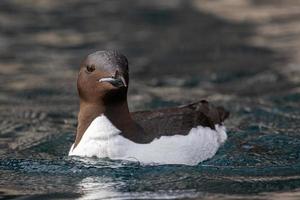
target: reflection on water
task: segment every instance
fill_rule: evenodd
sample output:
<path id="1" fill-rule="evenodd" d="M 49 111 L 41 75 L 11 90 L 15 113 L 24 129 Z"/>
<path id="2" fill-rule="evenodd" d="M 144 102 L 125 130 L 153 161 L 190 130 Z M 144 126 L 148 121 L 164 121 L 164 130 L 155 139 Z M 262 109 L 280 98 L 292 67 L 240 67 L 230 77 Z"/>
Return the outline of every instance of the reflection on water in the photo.
<path id="1" fill-rule="evenodd" d="M 222 198 L 244 197 L 256 195 L 259 200 L 266 197 L 264 194 L 258 195 L 255 194 L 268 192 L 273 195 L 283 194 L 277 192 L 299 188 L 300 185 L 299 166 L 275 166 L 277 165 L 261 167 L 246 166 L 242 167 L 213 165 L 209 165 L 205 162 L 197 166 L 169 165 L 161 165 L 143 166 L 136 162 L 112 161 L 107 159 L 85 158 L 73 158 L 64 158 L 57 160 L 35 160 L 5 159 L 0 162 L 1 178 L 0 184 L 6 187 L 13 186 L 20 193 L 25 192 L 27 195 L 32 194 L 40 194 L 48 193 L 54 195 L 65 195 L 64 199 L 103 199 L 115 198 L 118 199 L 132 199 L 139 198 L 143 199 L 186 198 Z M 30 185 L 30 188 L 23 183 L 25 182 Z"/>
<path id="2" fill-rule="evenodd" d="M 162 190 L 142 192 L 134 192 L 118 190 L 124 183 L 120 183 L 114 182 L 98 177 L 89 177 L 82 180 L 78 185 L 78 186 L 82 188 L 83 194 L 79 199 L 81 200 L 104 199 L 104 198 L 109 199 L 137 199 L 135 198 L 142 199 L 163 199 L 184 198 L 193 198 L 201 196 L 201 192 L 196 192 L 193 190 Z"/>

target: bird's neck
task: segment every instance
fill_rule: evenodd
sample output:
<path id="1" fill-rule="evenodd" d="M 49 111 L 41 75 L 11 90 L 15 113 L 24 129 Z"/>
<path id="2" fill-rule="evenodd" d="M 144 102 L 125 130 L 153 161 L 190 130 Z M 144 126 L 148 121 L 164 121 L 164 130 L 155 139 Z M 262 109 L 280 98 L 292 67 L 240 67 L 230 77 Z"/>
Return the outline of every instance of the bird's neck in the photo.
<path id="1" fill-rule="evenodd" d="M 78 121 L 77 132 L 74 147 L 76 147 L 80 141 L 85 132 L 94 119 L 102 115 L 106 116 L 114 126 L 120 130 L 122 135 L 127 138 L 131 138 L 133 134 L 136 134 L 140 129 L 138 125 L 133 121 L 129 111 L 127 100 L 119 102 L 115 102 L 111 104 L 105 104 L 101 102 L 94 103 L 90 103 L 82 101 L 80 103 L 80 110 L 78 116 Z"/>

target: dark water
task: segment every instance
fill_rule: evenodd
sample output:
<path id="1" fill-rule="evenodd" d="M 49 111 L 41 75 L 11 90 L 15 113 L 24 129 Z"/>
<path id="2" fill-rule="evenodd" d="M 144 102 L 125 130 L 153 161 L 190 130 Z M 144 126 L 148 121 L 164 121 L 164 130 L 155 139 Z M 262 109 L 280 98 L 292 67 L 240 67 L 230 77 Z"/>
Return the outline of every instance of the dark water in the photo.
<path id="1" fill-rule="evenodd" d="M 19 193 L 16 198 L 31 198 L 39 199 L 54 198 L 72 199 L 76 198 L 87 199 L 117 198 L 121 199 L 134 198 L 157 199 L 166 198 L 246 198 L 271 199 L 276 198 L 277 193 L 296 190 L 300 187 L 300 156 L 299 115 L 300 110 L 298 102 L 300 98 L 299 94 L 287 94 L 279 99 L 275 96 L 260 99 L 264 103 L 244 101 L 243 108 L 234 106 L 239 102 L 232 101 L 225 105 L 233 110 L 232 118 L 239 120 L 238 124 L 231 122 L 228 133 L 229 138 L 225 145 L 220 149 L 215 157 L 194 167 L 178 165 L 152 166 L 144 166 L 138 163 L 97 159 L 69 158 L 65 156 L 73 139 L 73 133 L 65 133 L 61 136 L 27 149 L 17 154 L 13 153 L 1 158 L 0 163 L 0 186 L 6 188 L 11 187 L 16 189 Z M 297 191 L 291 194 L 296 200 L 299 195 Z M 285 104 L 280 103 L 284 100 Z"/>
<path id="2" fill-rule="evenodd" d="M 167 198 L 192 199 L 300 199 L 300 87 L 299 72 L 300 64 L 293 60 L 291 53 L 268 46 L 256 46 L 250 43 L 252 37 L 259 37 L 259 32 L 255 31 L 261 21 L 243 22 L 234 22 L 220 16 L 221 10 L 214 14 L 196 7 L 197 1 L 143 1 L 58 1 L 40 1 L 2 0 L 0 4 L 0 177 L 0 199 L 163 199 Z M 213 158 L 193 167 L 180 165 L 147 166 L 137 163 L 99 159 L 70 158 L 66 156 L 75 136 L 78 102 L 75 83 L 80 60 L 87 54 L 97 49 L 119 49 L 129 57 L 131 79 L 129 97 L 131 110 L 151 109 L 179 105 L 204 98 L 215 104 L 225 106 L 231 113 L 231 117 L 226 123 L 228 130 L 228 140 Z M 275 18 L 272 23 L 286 24 L 290 18 Z M 280 1 L 271 2 L 265 0 L 265 6 L 285 5 Z M 285 41 L 285 45 L 292 44 L 300 37 L 295 36 Z M 262 2 L 251 1 L 252 9 L 257 9 Z M 293 15 L 291 21 L 299 21 L 299 15 Z M 272 38 L 267 38 L 271 44 Z"/>

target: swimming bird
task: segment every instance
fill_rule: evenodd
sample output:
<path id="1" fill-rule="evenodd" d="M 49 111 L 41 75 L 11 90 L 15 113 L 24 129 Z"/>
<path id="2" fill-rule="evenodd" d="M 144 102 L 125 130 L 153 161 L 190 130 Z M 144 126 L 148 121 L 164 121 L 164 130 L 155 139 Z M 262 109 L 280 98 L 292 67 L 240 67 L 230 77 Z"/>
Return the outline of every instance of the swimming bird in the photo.
<path id="1" fill-rule="evenodd" d="M 128 107 L 127 94 L 129 83 L 129 74 L 128 61 L 126 57 L 117 51 L 98 51 L 87 56 L 81 64 L 78 76 L 77 85 L 78 92 L 80 99 L 80 108 L 78 116 L 78 122 L 76 138 L 69 152 L 69 156 L 97 157 L 102 158 L 108 157 L 110 159 L 138 161 L 145 164 L 176 164 L 195 165 L 214 156 L 220 146 L 224 143 L 227 138 L 225 127 L 222 122 L 230 115 L 224 108 L 212 106 L 205 100 L 183 106 L 172 108 L 161 109 L 150 111 L 130 112 Z"/>

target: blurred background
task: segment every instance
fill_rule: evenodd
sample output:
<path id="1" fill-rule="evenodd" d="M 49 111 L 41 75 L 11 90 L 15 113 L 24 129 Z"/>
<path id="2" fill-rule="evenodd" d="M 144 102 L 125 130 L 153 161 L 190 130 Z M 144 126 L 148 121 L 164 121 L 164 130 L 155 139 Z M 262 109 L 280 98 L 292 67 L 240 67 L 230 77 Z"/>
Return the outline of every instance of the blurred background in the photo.
<path id="1" fill-rule="evenodd" d="M 212 103 L 225 106 L 232 114 L 227 123 L 229 131 L 229 144 L 222 154 L 224 160 L 231 160 L 233 165 L 249 165 L 249 162 L 236 159 L 235 155 L 241 157 L 254 156 L 250 164 L 287 164 L 299 163 L 300 97 L 300 1 L 290 0 L 128 0 L 121 1 L 77 0 L 0 0 L 0 154 L 2 158 L 21 157 L 38 157 L 47 158 L 63 154 L 54 149 L 36 150 L 37 146 L 50 141 L 58 146 L 57 138 L 67 134 L 69 138 L 64 148 L 68 149 L 75 132 L 78 101 L 76 82 L 79 65 L 86 55 L 98 50 L 115 49 L 128 56 L 131 80 L 129 94 L 130 107 L 132 111 L 179 105 L 207 98 Z M 276 146 L 271 139 L 283 142 Z M 5 179 L 2 185 L 15 182 Z M 271 137 L 258 141 L 261 136 Z M 233 151 L 228 156 L 228 148 Z M 269 153 L 278 150 L 276 155 Z M 212 162 L 220 164 L 219 159 Z M 286 149 L 287 144 L 291 149 Z"/>
<path id="2" fill-rule="evenodd" d="M 92 0 L 84 1 L 68 0 L 64 1 L 54 0 L 2 0 L 0 4 L 0 45 L 1 105 L 26 104 L 55 106 L 64 104 L 71 105 L 78 103 L 75 84 L 79 65 L 86 55 L 97 50 L 110 49 L 117 49 L 128 57 L 130 64 L 131 85 L 130 96 L 132 108 L 144 108 L 144 103 L 150 103 L 157 98 L 172 102 L 184 102 L 208 97 L 216 99 L 218 95 L 252 97 L 295 89 L 299 86 L 300 28 L 300 2 L 289 0 L 222 0 L 214 1 L 200 0 L 128 1 L 104 1 Z"/>

